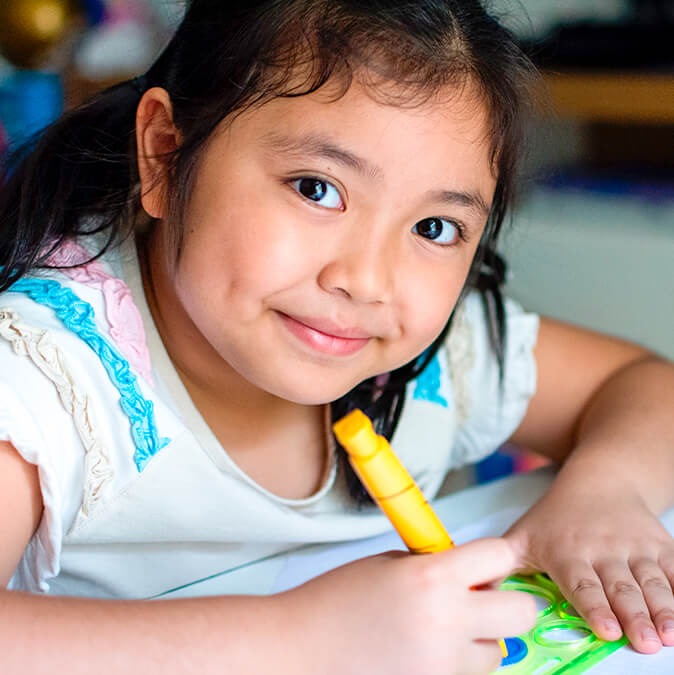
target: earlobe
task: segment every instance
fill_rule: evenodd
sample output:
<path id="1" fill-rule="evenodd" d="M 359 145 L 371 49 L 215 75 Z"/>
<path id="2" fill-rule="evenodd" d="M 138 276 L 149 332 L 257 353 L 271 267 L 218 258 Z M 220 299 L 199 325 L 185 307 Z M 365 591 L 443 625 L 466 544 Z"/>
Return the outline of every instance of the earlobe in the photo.
<path id="1" fill-rule="evenodd" d="M 159 219 L 166 217 L 169 168 L 172 155 L 180 145 L 181 137 L 173 122 L 173 112 L 172 105 L 168 92 L 161 88 L 155 87 L 145 92 L 137 108 L 136 123 L 137 158 L 141 192 L 141 201 L 143 208 L 152 218 Z"/>

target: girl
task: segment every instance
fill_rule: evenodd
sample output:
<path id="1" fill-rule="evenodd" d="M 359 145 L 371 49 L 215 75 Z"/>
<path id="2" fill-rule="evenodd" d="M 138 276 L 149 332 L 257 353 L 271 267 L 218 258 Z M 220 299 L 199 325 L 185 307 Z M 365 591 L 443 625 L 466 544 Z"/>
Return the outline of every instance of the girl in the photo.
<path id="1" fill-rule="evenodd" d="M 531 67 L 506 32 L 473 0 L 364 1 L 360 0 L 192 0 L 175 36 L 146 76 L 111 89 L 54 124 L 9 173 L 1 194 L 0 290 L 0 485 L 3 544 L 0 559 L 0 658 L 6 670 L 65 672 L 202 672 L 256 672 L 488 672 L 500 663 L 496 639 L 525 631 L 535 618 L 526 594 L 468 590 L 519 569 L 547 571 L 600 637 L 616 640 L 624 629 L 637 650 L 649 653 L 674 642 L 674 545 L 655 515 L 670 505 L 674 476 L 674 369 L 641 348 L 527 314 L 498 291 L 504 270 L 494 247 L 512 197 Z M 366 408 L 430 497 L 448 469 L 486 455 L 508 438 L 564 463 L 550 492 L 502 538 L 479 541 L 436 556 L 382 555 L 349 564 L 284 594 L 141 602 L 164 591 L 302 544 L 372 535 L 390 525 L 367 503 L 329 433 L 330 423 L 355 406 Z"/>

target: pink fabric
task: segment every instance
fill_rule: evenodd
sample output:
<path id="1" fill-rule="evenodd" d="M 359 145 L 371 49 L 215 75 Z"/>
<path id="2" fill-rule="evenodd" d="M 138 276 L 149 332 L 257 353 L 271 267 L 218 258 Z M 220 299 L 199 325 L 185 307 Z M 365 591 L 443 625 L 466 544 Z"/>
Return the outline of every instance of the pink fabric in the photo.
<path id="1" fill-rule="evenodd" d="M 375 380 L 375 384 L 377 388 L 382 388 L 387 384 L 390 377 L 390 373 L 384 373 L 377 376 L 376 376 Z"/>
<path id="2" fill-rule="evenodd" d="M 110 335 L 130 364 L 153 388 L 154 384 L 151 369 L 151 362 L 142 320 L 139 311 L 135 305 L 129 287 L 121 280 L 110 276 L 100 262 L 94 261 L 87 264 L 60 270 L 75 281 L 98 288 L 102 291 L 105 302 L 107 319 L 110 325 Z M 58 266 L 77 265 L 90 258 L 91 254 L 83 247 L 68 239 L 63 245 L 50 256 L 49 263 Z"/>

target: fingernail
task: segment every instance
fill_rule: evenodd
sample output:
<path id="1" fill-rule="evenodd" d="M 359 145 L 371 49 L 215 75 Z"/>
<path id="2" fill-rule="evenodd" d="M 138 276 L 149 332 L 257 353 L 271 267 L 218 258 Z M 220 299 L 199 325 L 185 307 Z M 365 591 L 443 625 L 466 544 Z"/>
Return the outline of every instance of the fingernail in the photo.
<path id="1" fill-rule="evenodd" d="M 655 641 L 660 642 L 659 638 L 657 634 L 653 629 L 648 628 L 642 630 L 641 635 L 643 640 L 648 641 Z"/>
<path id="2" fill-rule="evenodd" d="M 674 621 L 670 620 L 668 620 L 663 623 L 662 628 L 663 632 L 670 632 L 674 631 Z"/>
<path id="3" fill-rule="evenodd" d="M 609 631 L 613 632 L 617 632 L 621 630 L 620 626 L 616 621 L 612 620 L 606 620 L 604 623 L 604 627 Z"/>

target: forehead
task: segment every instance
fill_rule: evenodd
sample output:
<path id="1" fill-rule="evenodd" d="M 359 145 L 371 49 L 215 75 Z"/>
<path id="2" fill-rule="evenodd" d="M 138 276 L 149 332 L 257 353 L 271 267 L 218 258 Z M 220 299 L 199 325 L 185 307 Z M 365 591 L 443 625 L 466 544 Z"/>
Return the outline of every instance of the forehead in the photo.
<path id="1" fill-rule="evenodd" d="M 373 89 L 355 78 L 346 91 L 336 84 L 302 96 L 276 98 L 244 111 L 227 128 L 229 137 L 273 155 L 299 158 L 319 154 L 345 164 L 373 179 L 384 180 L 402 172 L 425 180 L 434 175 L 442 176 L 444 181 L 478 189 L 490 198 L 495 180 L 491 158 L 490 122 L 487 107 L 473 86 L 445 87 L 431 97 L 417 100 L 394 88 L 389 92 Z"/>
<path id="2" fill-rule="evenodd" d="M 260 128 L 266 123 L 280 123 L 285 127 L 296 126 L 317 128 L 326 125 L 333 125 L 336 119 L 341 120 L 335 133 L 356 135 L 365 128 L 378 123 L 407 127 L 409 134 L 426 134 L 434 128 L 439 135 L 446 134 L 449 139 L 476 145 L 489 144 L 489 117 L 486 105 L 474 87 L 468 83 L 459 87 L 444 87 L 431 96 L 420 96 L 414 92 L 407 92 L 394 84 L 372 86 L 364 83 L 359 79 L 354 79 L 346 91 L 340 82 L 329 82 L 318 90 L 305 95 L 286 97 L 277 97 L 247 111 L 242 117 L 254 116 Z"/>

